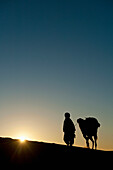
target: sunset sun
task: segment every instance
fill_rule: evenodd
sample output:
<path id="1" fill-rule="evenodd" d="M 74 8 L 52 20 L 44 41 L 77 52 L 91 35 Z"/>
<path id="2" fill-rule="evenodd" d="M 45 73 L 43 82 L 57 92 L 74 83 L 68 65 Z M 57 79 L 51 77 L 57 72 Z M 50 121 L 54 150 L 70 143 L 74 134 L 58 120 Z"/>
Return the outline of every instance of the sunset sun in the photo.
<path id="1" fill-rule="evenodd" d="M 24 136 L 20 136 L 22 137 L 19 137 L 19 139 L 21 142 L 25 142 L 26 138 Z"/>

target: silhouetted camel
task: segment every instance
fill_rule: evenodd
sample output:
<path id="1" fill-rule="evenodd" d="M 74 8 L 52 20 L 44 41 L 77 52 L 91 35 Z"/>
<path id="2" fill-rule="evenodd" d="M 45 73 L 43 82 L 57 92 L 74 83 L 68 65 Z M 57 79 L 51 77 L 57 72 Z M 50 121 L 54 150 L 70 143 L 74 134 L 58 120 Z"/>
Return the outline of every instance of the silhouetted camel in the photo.
<path id="1" fill-rule="evenodd" d="M 86 139 L 86 143 L 88 148 L 89 148 L 89 138 L 92 142 L 92 150 L 94 147 L 94 143 L 95 145 L 95 150 L 97 147 L 97 130 L 99 126 L 100 128 L 100 123 L 98 122 L 96 118 L 90 117 L 88 119 L 87 117 L 84 121 L 82 118 L 77 119 L 77 123 L 78 123 L 84 138 Z M 94 140 L 93 138 L 94 136 Z"/>

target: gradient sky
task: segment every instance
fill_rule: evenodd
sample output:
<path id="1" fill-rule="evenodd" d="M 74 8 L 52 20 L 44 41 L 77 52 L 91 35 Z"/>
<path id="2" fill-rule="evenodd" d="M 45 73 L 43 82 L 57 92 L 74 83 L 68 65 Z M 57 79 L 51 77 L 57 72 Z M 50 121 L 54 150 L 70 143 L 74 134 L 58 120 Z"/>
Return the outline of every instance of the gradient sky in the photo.
<path id="1" fill-rule="evenodd" d="M 98 145 L 98 149 L 113 150 L 113 1 L 111 0 L 38 0 L 1 0 L 0 3 L 0 136 L 8 136 L 15 138 L 24 135 L 32 140 L 52 142 L 64 144 L 63 139 L 62 125 L 63 123 L 65 110 L 66 111 L 70 112 L 72 120 L 76 123 L 77 118 L 82 117 L 92 116 L 96 117 L 101 124 L 98 135 L 99 135 Z M 80 146 L 85 146 L 85 142 L 79 129 L 78 125 L 76 125 L 76 136 L 75 145 Z"/>

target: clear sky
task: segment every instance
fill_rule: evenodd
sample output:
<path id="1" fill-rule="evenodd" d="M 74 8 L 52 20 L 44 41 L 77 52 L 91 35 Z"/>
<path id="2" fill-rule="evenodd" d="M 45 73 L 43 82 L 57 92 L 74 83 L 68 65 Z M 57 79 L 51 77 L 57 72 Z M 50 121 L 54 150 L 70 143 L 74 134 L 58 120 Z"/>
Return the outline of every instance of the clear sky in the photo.
<path id="1" fill-rule="evenodd" d="M 84 118 L 88 116 L 95 116 L 101 124 L 98 135 L 99 136 L 98 145 L 98 149 L 113 150 L 113 1 L 111 0 L 28 0 L 1 0 L 0 3 L 0 136 L 9 136 L 15 138 L 21 135 L 24 135 L 32 140 L 35 140 L 59 143 L 63 144 L 63 137 L 62 126 L 64 118 L 64 113 L 67 111 L 71 113 L 71 117 L 75 124 L 78 117 Z M 80 146 L 85 146 L 85 141 L 82 136 L 77 124 L 76 126 L 76 138 L 75 145 Z"/>

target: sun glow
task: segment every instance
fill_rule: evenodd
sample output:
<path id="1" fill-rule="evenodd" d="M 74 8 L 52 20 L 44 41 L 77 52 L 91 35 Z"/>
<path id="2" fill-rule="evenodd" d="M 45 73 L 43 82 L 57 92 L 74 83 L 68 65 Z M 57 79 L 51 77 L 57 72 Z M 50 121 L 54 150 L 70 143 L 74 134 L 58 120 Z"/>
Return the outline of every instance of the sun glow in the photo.
<path id="1" fill-rule="evenodd" d="M 20 136 L 22 137 L 19 137 L 19 139 L 21 142 L 25 142 L 26 138 L 24 136 Z"/>

